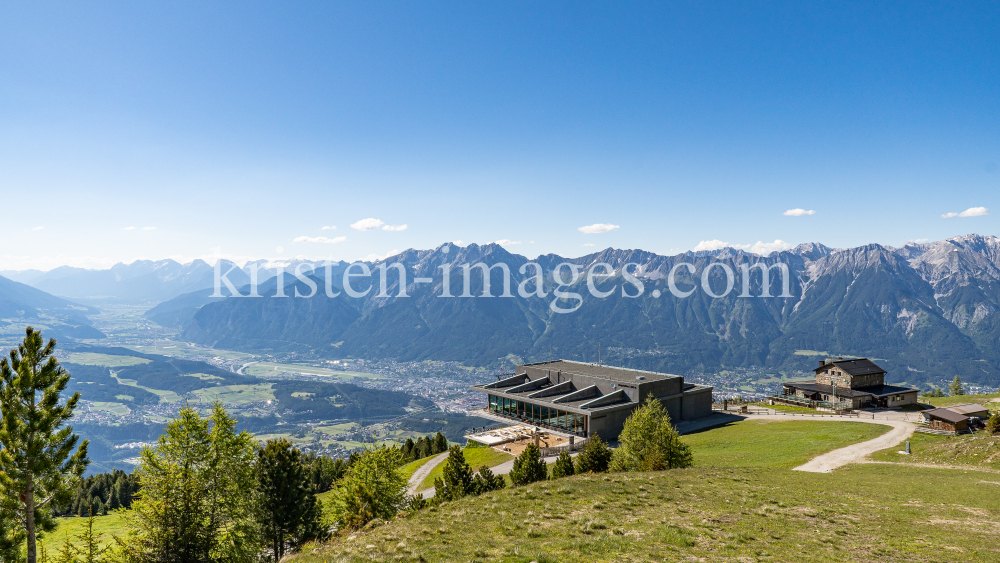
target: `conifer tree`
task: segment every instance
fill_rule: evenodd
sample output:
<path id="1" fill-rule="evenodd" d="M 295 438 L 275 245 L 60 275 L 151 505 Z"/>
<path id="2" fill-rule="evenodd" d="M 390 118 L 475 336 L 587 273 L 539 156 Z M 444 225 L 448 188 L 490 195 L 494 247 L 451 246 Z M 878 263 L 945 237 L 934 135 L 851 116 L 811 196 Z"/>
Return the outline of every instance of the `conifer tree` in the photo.
<path id="1" fill-rule="evenodd" d="M 455 500 L 474 493 L 473 478 L 473 471 L 466 461 L 460 446 L 456 445 L 450 448 L 448 457 L 443 468 L 443 478 L 434 479 L 435 491 L 435 497 L 439 497 L 443 500 Z"/>
<path id="2" fill-rule="evenodd" d="M 400 465 L 401 457 L 398 449 L 382 447 L 366 450 L 356 456 L 344 478 L 340 481 L 333 499 L 333 516 L 339 529 L 357 529 L 376 518 L 387 520 L 391 518 L 406 505 L 406 490 L 407 482 L 397 470 Z"/>
<path id="3" fill-rule="evenodd" d="M 260 495 L 258 517 L 265 543 L 269 547 L 274 561 L 280 561 L 287 551 L 297 549 L 306 542 L 317 539 L 322 535 L 321 516 L 321 507 L 314 494 L 310 478 L 302 462 L 301 452 L 293 447 L 291 442 L 285 439 L 268 441 L 257 450 L 257 478 Z"/>
<path id="4" fill-rule="evenodd" d="M 209 418 L 203 418 L 196 409 L 186 406 L 169 423 L 155 446 L 144 448 L 140 456 L 141 463 L 137 471 L 142 487 L 139 498 L 134 501 L 127 535 L 118 542 L 119 558 L 140 563 L 199 563 L 204 561 L 233 562 L 252 560 L 260 543 L 255 512 L 257 499 L 253 465 L 255 457 L 254 439 L 248 432 L 235 432 L 235 421 L 217 401 Z"/>
<path id="5" fill-rule="evenodd" d="M 548 475 L 546 462 L 542 459 L 540 449 L 531 442 L 513 462 L 513 467 L 510 473 L 511 482 L 515 485 L 526 485 L 535 482 L 545 480 Z"/>
<path id="6" fill-rule="evenodd" d="M 669 415 L 659 400 L 649 397 L 646 402 L 634 411 L 627 419 L 619 439 L 619 446 L 612 454 L 610 467 L 611 471 L 651 471 L 687 467 L 692 464 L 692 455 L 671 423 Z"/>
<path id="7" fill-rule="evenodd" d="M 478 472 L 473 479 L 473 487 L 476 495 L 488 492 L 502 489 L 506 487 L 506 482 L 503 476 L 493 474 L 489 467 L 484 465 L 479 468 Z"/>
<path id="8" fill-rule="evenodd" d="M 552 478 L 555 479 L 574 475 L 574 466 L 572 458 L 568 452 L 561 452 L 555 463 L 553 465 Z"/>
<path id="9" fill-rule="evenodd" d="M 949 387 L 949 394 L 952 396 L 957 396 L 964 395 L 965 391 L 960 376 L 956 375 Z"/>
<path id="10" fill-rule="evenodd" d="M 448 441 L 444 435 L 440 432 L 437 432 L 433 440 L 432 455 L 442 453 L 449 451 L 449 446 Z"/>
<path id="11" fill-rule="evenodd" d="M 576 458 L 575 467 L 575 473 L 580 474 L 591 472 L 592 473 L 602 473 L 608 471 L 612 453 L 611 451 L 598 435 L 593 435 L 580 451 Z"/>
<path id="12" fill-rule="evenodd" d="M 83 548 L 77 548 L 77 552 L 82 556 L 80 563 L 101 563 L 103 554 L 107 550 L 100 547 L 93 531 L 94 517 L 92 511 L 88 517 L 83 529 L 77 536 L 77 543 Z"/>
<path id="13" fill-rule="evenodd" d="M 39 530 L 50 530 L 54 526 L 50 514 L 52 506 L 65 504 L 70 501 L 73 489 L 88 465 L 86 439 L 77 446 L 79 438 L 65 423 L 69 421 L 80 397 L 76 392 L 61 405 L 60 398 L 70 379 L 70 374 L 65 371 L 53 355 L 56 344 L 54 338 L 44 345 L 41 332 L 28 327 L 22 344 L 10 352 L 9 358 L 0 359 L 0 465 L 0 488 L 6 493 L 2 499 L 3 509 L 12 511 L 21 522 L 25 533 L 27 563 L 37 563 L 36 535 Z"/>

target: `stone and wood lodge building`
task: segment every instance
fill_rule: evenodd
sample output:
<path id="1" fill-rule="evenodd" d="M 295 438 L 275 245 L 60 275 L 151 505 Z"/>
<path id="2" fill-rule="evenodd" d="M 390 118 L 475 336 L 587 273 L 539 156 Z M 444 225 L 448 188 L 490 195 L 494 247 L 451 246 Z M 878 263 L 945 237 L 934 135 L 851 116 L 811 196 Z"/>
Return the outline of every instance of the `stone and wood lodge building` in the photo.
<path id="1" fill-rule="evenodd" d="M 660 400 L 674 422 L 708 416 L 712 411 L 712 387 L 687 383 L 682 376 L 564 360 L 516 365 L 515 375 L 490 383 L 472 386 L 472 390 L 485 393 L 487 402 L 486 412 L 492 416 L 524 422 L 536 426 L 583 437 L 598 435 L 605 440 L 617 440 L 628 415 L 650 396 Z"/>
<path id="2" fill-rule="evenodd" d="M 914 388 L 886 385 L 884 381 L 886 371 L 867 358 L 849 359 L 834 359 L 820 360 L 818 367 L 813 370 L 816 374 L 814 381 L 788 382 L 783 383 L 783 394 L 789 398 L 800 398 L 805 401 L 829 403 L 831 407 L 839 409 L 878 408 L 889 408 L 917 403 L 919 390 Z"/>

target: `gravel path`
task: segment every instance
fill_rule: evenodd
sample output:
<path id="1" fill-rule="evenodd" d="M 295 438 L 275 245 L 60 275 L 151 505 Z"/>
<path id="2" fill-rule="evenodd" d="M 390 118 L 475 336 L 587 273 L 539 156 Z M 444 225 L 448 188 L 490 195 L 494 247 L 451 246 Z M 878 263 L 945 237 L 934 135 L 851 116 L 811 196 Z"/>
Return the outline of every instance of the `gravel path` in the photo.
<path id="1" fill-rule="evenodd" d="M 914 433 L 915 425 L 909 422 L 886 420 L 844 419 L 856 422 L 891 426 L 892 430 L 878 437 L 868 441 L 850 445 L 821 455 L 800 466 L 793 468 L 793 470 L 826 473 L 843 466 L 852 463 L 862 462 L 867 455 L 896 445 L 910 437 Z"/>
<path id="2" fill-rule="evenodd" d="M 418 468 L 408 481 L 409 491 L 410 496 L 417 494 L 417 488 L 436 466 L 443 462 L 448 457 L 449 453 L 447 451 L 435 456 Z M 426 491 L 423 496 L 428 497 L 433 496 L 433 487 L 428 495 Z"/>

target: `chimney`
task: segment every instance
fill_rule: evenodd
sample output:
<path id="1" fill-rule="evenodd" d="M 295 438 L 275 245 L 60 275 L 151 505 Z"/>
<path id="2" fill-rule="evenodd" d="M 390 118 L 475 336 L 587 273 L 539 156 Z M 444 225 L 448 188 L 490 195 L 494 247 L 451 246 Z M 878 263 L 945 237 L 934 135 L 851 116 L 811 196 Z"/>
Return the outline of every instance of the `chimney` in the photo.
<path id="1" fill-rule="evenodd" d="M 823 360 L 819 360 L 819 366 L 817 367 L 822 367 L 827 363 Z"/>

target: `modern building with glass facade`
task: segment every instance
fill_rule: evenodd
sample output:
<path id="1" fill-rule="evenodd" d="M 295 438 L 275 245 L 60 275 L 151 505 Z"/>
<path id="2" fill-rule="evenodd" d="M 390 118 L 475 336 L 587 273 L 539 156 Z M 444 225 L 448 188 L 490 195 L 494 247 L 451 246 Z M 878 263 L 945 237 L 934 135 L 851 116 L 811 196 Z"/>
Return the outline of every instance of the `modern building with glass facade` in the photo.
<path id="1" fill-rule="evenodd" d="M 629 414 L 650 395 L 661 401 L 674 421 L 689 420 L 711 414 L 712 387 L 685 383 L 682 376 L 562 360 L 515 366 L 515 375 L 498 381 L 470 387 L 486 395 L 487 405 L 485 409 L 492 415 L 586 437 L 597 435 L 606 440 L 616 440 Z"/>

